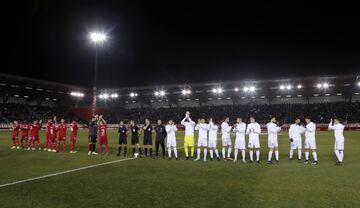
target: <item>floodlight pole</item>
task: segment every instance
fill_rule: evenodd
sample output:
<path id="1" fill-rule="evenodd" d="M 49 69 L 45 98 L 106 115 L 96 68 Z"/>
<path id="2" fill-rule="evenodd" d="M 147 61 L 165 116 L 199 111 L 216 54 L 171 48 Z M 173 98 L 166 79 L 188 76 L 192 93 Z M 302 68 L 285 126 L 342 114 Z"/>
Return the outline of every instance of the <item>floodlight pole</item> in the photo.
<path id="1" fill-rule="evenodd" d="M 94 116 L 96 112 L 96 104 L 97 98 L 96 100 L 97 92 L 97 78 L 98 62 L 98 47 L 96 43 L 95 46 L 95 52 L 94 69 L 94 74 L 93 91 L 92 108 L 92 115 Z"/>

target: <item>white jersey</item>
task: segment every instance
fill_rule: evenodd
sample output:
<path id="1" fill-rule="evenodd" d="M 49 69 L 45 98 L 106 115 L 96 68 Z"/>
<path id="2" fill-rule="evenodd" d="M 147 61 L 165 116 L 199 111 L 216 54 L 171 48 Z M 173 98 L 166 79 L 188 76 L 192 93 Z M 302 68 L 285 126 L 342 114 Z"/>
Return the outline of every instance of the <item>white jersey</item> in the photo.
<path id="1" fill-rule="evenodd" d="M 305 138 L 308 140 L 315 140 L 315 136 L 316 126 L 313 122 L 311 122 L 307 124 L 305 128 Z"/>
<path id="2" fill-rule="evenodd" d="M 210 122 L 208 126 L 209 134 L 209 140 L 217 140 L 218 126 L 211 122 Z"/>
<path id="3" fill-rule="evenodd" d="M 328 129 L 334 131 L 335 141 L 342 142 L 344 141 L 344 137 L 343 133 L 344 129 L 344 125 L 342 124 L 341 123 L 332 125 L 332 123 L 329 123 Z"/>
<path id="4" fill-rule="evenodd" d="M 304 131 L 304 128 L 301 126 L 297 124 L 291 124 L 289 130 L 289 138 L 295 140 L 293 141 L 298 140 L 302 141 L 301 140 L 301 135 Z"/>
<path id="5" fill-rule="evenodd" d="M 279 127 L 274 123 L 271 122 L 266 125 L 267 126 L 268 136 L 268 140 L 277 140 L 278 136 L 278 132 L 282 131 L 281 130 L 281 128 Z"/>
<path id="6" fill-rule="evenodd" d="M 224 140 L 225 138 L 228 139 L 230 138 L 231 126 L 229 126 L 229 124 L 225 122 L 224 121 L 221 125 L 222 137 Z"/>
<path id="7" fill-rule="evenodd" d="M 188 121 L 184 121 L 187 119 L 185 117 L 181 122 L 182 125 L 185 126 L 185 136 L 193 136 L 194 134 L 195 121 L 194 123 L 191 119 L 192 118 L 188 118 L 187 117 Z"/>
<path id="8" fill-rule="evenodd" d="M 236 139 L 245 139 L 246 127 L 246 123 L 238 123 L 234 126 L 236 127 L 232 130 L 234 131 L 236 135 Z"/>
<path id="9" fill-rule="evenodd" d="M 168 125 L 170 124 L 166 125 L 165 129 L 167 134 L 167 146 L 170 147 L 176 147 L 176 133 L 177 129 L 176 125 Z"/>
<path id="10" fill-rule="evenodd" d="M 255 122 L 256 123 L 252 123 L 248 124 L 247 128 L 246 133 L 249 134 L 249 139 L 255 138 L 253 139 L 259 139 L 259 136 L 261 132 L 261 129 L 259 124 Z"/>
<path id="11" fill-rule="evenodd" d="M 199 132 L 199 138 L 203 139 L 207 139 L 207 137 L 208 125 L 205 123 L 200 123 L 195 126 L 195 130 L 198 130 Z"/>

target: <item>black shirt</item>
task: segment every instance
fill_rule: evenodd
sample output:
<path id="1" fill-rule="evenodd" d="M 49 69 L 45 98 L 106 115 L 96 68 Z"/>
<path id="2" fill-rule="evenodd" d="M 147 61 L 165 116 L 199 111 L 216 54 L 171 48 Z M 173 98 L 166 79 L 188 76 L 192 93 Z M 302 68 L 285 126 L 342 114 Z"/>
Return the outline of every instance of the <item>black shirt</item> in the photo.
<path id="1" fill-rule="evenodd" d="M 119 136 L 121 138 L 126 138 L 127 136 L 127 128 L 124 126 L 118 128 L 118 133 L 120 133 Z"/>
<path id="2" fill-rule="evenodd" d="M 138 134 L 139 128 L 136 126 L 132 126 L 131 129 L 131 133 L 132 139 L 138 139 Z"/>
<path id="3" fill-rule="evenodd" d="M 144 130 L 144 137 L 148 138 L 152 136 L 152 126 L 150 125 L 145 129 Z"/>
<path id="4" fill-rule="evenodd" d="M 156 141 L 164 141 L 165 138 L 167 134 L 165 128 L 165 126 L 163 125 L 159 125 L 155 128 L 156 134 Z"/>
<path id="5" fill-rule="evenodd" d="M 89 135 L 92 136 L 97 136 L 97 124 L 94 120 L 93 122 L 90 122 L 89 125 Z"/>

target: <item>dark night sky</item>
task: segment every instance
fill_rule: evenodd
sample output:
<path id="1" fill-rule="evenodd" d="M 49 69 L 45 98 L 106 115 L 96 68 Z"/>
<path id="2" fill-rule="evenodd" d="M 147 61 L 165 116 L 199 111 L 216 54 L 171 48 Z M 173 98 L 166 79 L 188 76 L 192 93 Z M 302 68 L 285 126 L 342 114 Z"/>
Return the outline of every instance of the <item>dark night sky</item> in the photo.
<path id="1" fill-rule="evenodd" d="M 99 87 L 117 87 L 143 85 L 199 82 L 234 80 L 241 79 L 271 78 L 348 73 L 357 73 L 360 65 L 360 35 L 359 18 L 356 11 L 349 11 L 336 5 L 332 8 L 325 8 L 321 5 L 309 5 L 298 1 L 293 5 L 263 4 L 257 1 L 254 5 L 229 4 L 224 1 L 201 3 L 178 1 L 158 2 L 150 1 L 57 1 L 35 0 L 23 4 L 17 3 L 1 7 L 5 10 L 6 40 L 3 45 L 6 49 L 5 58 L 6 67 L 1 67 L 1 72 L 67 83 L 82 86 L 91 86 L 93 78 L 94 48 L 89 42 L 87 33 L 95 29 L 107 31 L 111 39 L 99 51 Z"/>

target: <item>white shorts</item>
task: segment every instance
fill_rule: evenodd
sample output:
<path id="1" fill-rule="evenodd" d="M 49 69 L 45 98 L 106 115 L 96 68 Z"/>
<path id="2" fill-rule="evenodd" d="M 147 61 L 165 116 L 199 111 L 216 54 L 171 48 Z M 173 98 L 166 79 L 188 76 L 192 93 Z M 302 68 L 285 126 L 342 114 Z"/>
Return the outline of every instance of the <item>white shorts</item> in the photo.
<path id="1" fill-rule="evenodd" d="M 334 149 L 337 150 L 344 150 L 344 141 L 335 141 Z"/>
<path id="2" fill-rule="evenodd" d="M 209 142 L 208 147 L 211 148 L 217 148 L 217 139 L 209 139 Z"/>
<path id="3" fill-rule="evenodd" d="M 273 148 L 278 147 L 278 140 L 276 139 L 268 139 L 268 146 L 269 148 Z"/>
<path id="4" fill-rule="evenodd" d="M 260 148 L 260 145 L 259 138 L 249 138 L 249 140 L 248 147 L 251 148 Z"/>
<path id="5" fill-rule="evenodd" d="M 199 146 L 197 147 L 207 147 L 207 138 L 199 138 L 198 141 L 197 145 Z"/>
<path id="6" fill-rule="evenodd" d="M 235 140 L 235 144 L 234 148 L 236 149 L 240 149 L 242 150 L 246 149 L 246 145 L 245 138 L 236 138 Z"/>
<path id="7" fill-rule="evenodd" d="M 316 148 L 316 140 L 314 139 L 308 140 L 310 139 L 305 139 L 305 143 L 304 148 L 306 149 L 310 149 L 315 150 Z"/>
<path id="8" fill-rule="evenodd" d="M 230 137 L 228 138 L 222 138 L 222 146 L 231 146 L 232 144 Z"/>
<path id="9" fill-rule="evenodd" d="M 172 147 L 176 148 L 176 139 L 174 138 L 172 139 L 167 139 L 167 146 L 168 148 Z"/>
<path id="10" fill-rule="evenodd" d="M 294 141 L 290 143 L 290 148 L 293 150 L 298 149 L 302 149 L 302 140 L 300 139 L 298 140 L 292 140 Z"/>

